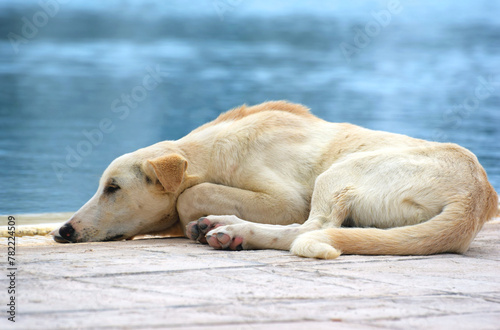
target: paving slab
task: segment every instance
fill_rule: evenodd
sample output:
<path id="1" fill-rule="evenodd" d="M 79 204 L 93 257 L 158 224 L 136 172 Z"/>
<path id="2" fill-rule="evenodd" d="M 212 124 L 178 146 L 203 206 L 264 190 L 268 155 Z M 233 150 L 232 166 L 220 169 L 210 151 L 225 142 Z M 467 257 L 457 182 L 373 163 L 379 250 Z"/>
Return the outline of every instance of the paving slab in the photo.
<path id="1" fill-rule="evenodd" d="M 7 309 L 9 280 L 7 266 L 3 267 L 0 284 L 3 288 L 1 329 L 161 329 L 169 328 L 192 329 L 470 329 L 500 329 L 500 219 L 486 224 L 465 255 L 445 254 L 430 256 L 342 256 L 335 260 L 319 260 L 296 257 L 285 251 L 264 250 L 258 251 L 218 251 L 183 238 L 144 239 L 130 241 L 71 244 L 55 244 L 48 237 L 18 238 L 16 253 L 16 323 L 8 321 Z M 7 243 L 4 238 L 0 243 L 0 248 L 7 251 Z"/>

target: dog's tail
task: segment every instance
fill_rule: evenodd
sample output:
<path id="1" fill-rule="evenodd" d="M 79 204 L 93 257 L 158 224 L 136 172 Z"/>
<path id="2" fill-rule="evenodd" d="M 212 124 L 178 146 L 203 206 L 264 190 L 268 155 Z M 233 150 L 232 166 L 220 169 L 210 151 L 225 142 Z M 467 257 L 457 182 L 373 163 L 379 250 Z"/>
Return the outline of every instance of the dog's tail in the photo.
<path id="1" fill-rule="evenodd" d="M 387 255 L 425 255 L 448 252 L 459 253 L 464 253 L 485 222 L 495 216 L 498 210 L 498 198 L 494 192 L 481 203 L 466 203 L 459 201 L 447 205 L 441 213 L 427 221 L 416 225 L 387 229 L 365 228 L 333 228 L 316 230 L 302 234 L 292 243 L 291 252 L 300 256 L 327 259 L 333 259 L 342 254 Z"/>

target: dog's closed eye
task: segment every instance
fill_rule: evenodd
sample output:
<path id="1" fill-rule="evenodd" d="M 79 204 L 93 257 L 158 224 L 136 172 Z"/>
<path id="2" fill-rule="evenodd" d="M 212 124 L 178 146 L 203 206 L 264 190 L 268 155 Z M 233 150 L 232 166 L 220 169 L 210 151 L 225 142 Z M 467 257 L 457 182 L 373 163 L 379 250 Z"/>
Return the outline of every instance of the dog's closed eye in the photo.
<path id="1" fill-rule="evenodd" d="M 119 186 L 115 184 L 111 184 L 107 186 L 106 186 L 104 190 L 105 195 L 106 194 L 110 194 L 114 193 L 118 190 L 121 189 L 120 186 Z"/>

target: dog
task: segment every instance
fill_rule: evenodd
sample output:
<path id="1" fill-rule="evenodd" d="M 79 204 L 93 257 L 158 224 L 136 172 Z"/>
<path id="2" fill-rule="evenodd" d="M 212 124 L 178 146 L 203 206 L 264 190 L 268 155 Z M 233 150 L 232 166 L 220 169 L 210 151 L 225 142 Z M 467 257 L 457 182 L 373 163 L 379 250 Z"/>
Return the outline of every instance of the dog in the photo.
<path id="1" fill-rule="evenodd" d="M 56 242 L 78 242 L 124 240 L 147 234 L 163 235 L 180 234 L 217 249 L 272 249 L 289 250 L 298 256 L 331 259 L 343 254 L 387 255 L 426 255 L 440 253 L 464 253 L 485 222 L 495 216 L 498 210 L 498 197 L 482 167 L 473 153 L 455 144 L 431 142 L 393 133 L 371 130 L 345 123 L 330 123 L 315 116 L 304 106 L 283 101 L 272 101 L 253 106 L 241 106 L 220 115 L 217 119 L 198 128 L 179 140 L 161 142 L 117 158 L 104 170 L 96 194 L 63 225 L 52 233 Z"/>

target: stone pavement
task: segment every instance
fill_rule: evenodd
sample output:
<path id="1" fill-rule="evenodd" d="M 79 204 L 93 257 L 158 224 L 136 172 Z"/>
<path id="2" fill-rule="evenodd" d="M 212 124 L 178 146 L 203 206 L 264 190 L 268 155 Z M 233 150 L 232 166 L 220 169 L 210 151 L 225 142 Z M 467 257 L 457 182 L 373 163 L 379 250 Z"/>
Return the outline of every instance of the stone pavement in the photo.
<path id="1" fill-rule="evenodd" d="M 500 323 L 500 224 L 498 220 L 487 223 L 465 255 L 409 256 L 344 256 L 330 261 L 300 258 L 283 251 L 218 251 L 182 238 L 147 239 L 117 242 L 70 244 L 56 244 L 44 237 L 41 244 L 20 243 L 17 247 L 16 296 L 16 323 L 8 322 L 6 312 L 8 272 L 3 266 L 0 282 L 3 293 L 0 329 L 146 329 L 163 328 L 200 329 L 428 329 L 500 329 Z M 4 243 L 0 248 L 7 249 Z"/>

